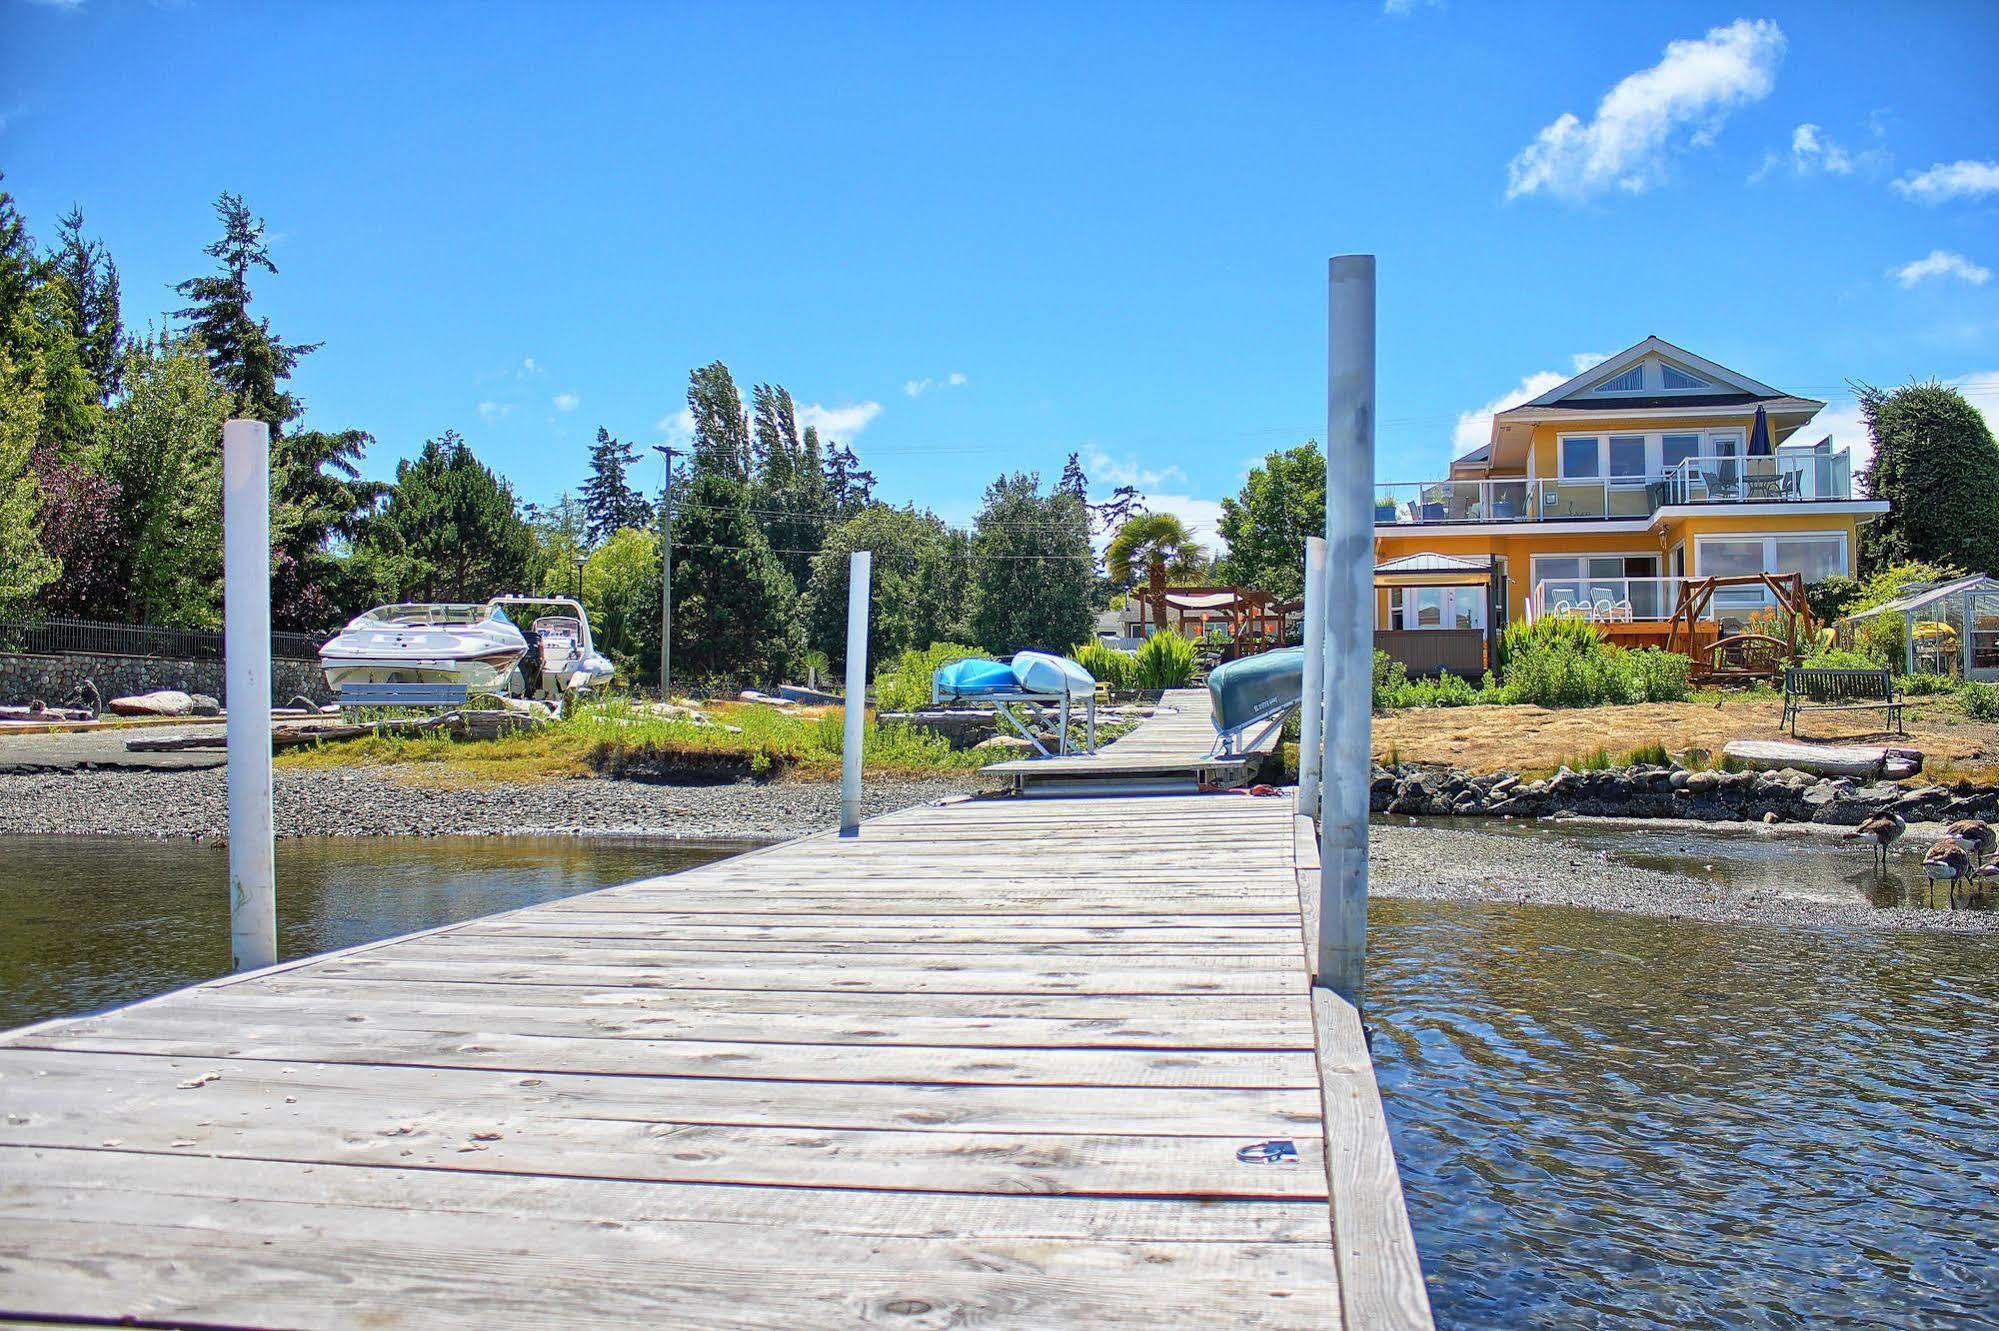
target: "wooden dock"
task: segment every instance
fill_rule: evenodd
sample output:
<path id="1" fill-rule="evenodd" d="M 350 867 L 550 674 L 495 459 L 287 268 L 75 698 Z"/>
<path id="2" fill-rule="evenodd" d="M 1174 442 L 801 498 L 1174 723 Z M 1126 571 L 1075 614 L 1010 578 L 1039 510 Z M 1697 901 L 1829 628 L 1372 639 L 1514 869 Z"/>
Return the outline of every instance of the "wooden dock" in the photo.
<path id="1" fill-rule="evenodd" d="M 1127 792 L 1193 791 L 1204 785 L 1231 787 L 1244 783 L 1251 769 L 1276 747 L 1277 735 L 1269 734 L 1251 753 L 1226 756 L 1215 755 L 1217 737 L 1212 718 L 1212 701 L 1206 688 L 1165 690 L 1158 713 L 1131 732 L 1091 754 L 1015 759 L 991 765 L 984 772 L 1009 778 L 1019 792 L 1040 794 L 1099 793 L 1110 787 Z"/>
<path id="2" fill-rule="evenodd" d="M 932 804 L 686 872 L 203 984 L 100 1016 L 46 1022 L 0 1039 L 0 1318 L 165 1327 L 637 1326 L 651 1328 L 1427 1327 L 1428 1313 L 1365 1044 L 1351 1007 L 1306 984 L 1298 877 L 1303 862 L 1289 799 L 1212 795 Z"/>

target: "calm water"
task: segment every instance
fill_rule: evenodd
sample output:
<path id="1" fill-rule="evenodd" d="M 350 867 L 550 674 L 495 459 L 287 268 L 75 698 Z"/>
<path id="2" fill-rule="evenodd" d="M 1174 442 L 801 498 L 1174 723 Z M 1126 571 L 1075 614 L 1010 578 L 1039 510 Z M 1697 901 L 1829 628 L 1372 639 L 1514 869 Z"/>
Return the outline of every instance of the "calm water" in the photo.
<path id="1" fill-rule="evenodd" d="M 1440 1327 L 1455 1328 L 1618 1328 L 1969 1327 L 1999 1324 L 1999 939 L 1939 935 L 1724 927 L 1557 908 L 1378 901 L 1371 906 L 1370 1005 L 1374 1050 Z"/>
<path id="2" fill-rule="evenodd" d="M 1999 938 L 1731 927 L 1558 908 L 1382 901 L 1371 907 L 1371 1017 L 1377 1065 L 1442 1328 L 1922 1328 L 1999 1326 Z M 0 1026 L 98 1008 L 222 973 L 227 968 L 226 852 L 185 843 L 10 837 L 0 848 Z M 641 840 L 360 838 L 279 843 L 281 946 L 287 956 L 322 951 L 702 863 L 741 848 Z M 1902 889 L 1823 876 L 1854 867 L 1836 848 L 1787 838 L 1679 829 L 1576 830 L 1548 833 L 1575 840 L 1579 855 L 1654 856 L 1656 866 L 1780 890 L 1891 896 Z M 1799 856 L 1839 856 L 1801 871 Z M 1531 834 L 1486 823 L 1495 837 Z"/>
<path id="3" fill-rule="evenodd" d="M 229 968 L 226 848 L 188 843 L 68 837 L 0 837 L 0 1028 L 123 1003 L 226 973 Z M 281 840 L 277 845 L 279 947 L 282 958 L 315 954 L 706 863 L 746 849 L 744 845 L 633 838 L 446 837 Z"/>

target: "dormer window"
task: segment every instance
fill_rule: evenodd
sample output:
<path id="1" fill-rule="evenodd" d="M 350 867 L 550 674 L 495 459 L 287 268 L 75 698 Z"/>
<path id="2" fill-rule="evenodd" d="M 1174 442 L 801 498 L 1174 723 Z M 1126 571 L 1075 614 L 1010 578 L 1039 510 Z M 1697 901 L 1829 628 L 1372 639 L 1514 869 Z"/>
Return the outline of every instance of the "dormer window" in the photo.
<path id="1" fill-rule="evenodd" d="M 1642 391 L 1644 386 L 1643 372 L 1644 366 L 1641 361 L 1615 376 L 1599 384 L 1595 391 L 1607 393 L 1636 392 Z"/>
<path id="2" fill-rule="evenodd" d="M 1708 389 L 1713 386 L 1706 381 L 1662 362 L 1661 367 L 1663 388 L 1667 390 L 1691 390 Z"/>

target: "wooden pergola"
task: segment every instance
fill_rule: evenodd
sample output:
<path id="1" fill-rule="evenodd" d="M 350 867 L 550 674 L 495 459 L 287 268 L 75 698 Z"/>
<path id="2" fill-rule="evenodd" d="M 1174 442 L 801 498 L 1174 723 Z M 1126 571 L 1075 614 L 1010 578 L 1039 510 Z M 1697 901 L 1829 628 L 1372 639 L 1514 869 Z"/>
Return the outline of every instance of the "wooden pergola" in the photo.
<path id="1" fill-rule="evenodd" d="M 1802 654 L 1800 642 L 1810 643 L 1815 625 L 1805 597 L 1804 580 L 1800 573 L 1765 573 L 1687 579 L 1681 586 L 1668 631 L 1667 649 L 1688 656 L 1693 663 L 1689 676 L 1697 682 L 1729 682 L 1773 678 Z M 1702 648 L 1697 627 L 1709 612 L 1716 590 L 1731 587 L 1761 587 L 1773 597 L 1784 636 L 1752 632 L 1726 632 Z"/>
<path id="2" fill-rule="evenodd" d="M 1157 602 L 1148 587 L 1138 586 L 1129 593 L 1130 601 L 1140 609 L 1143 622 L 1158 626 L 1172 623 L 1184 636 L 1192 620 L 1197 634 L 1218 622 L 1232 640 L 1229 656 L 1253 654 L 1283 644 L 1290 619 L 1302 610 L 1302 601 L 1283 602 L 1272 594 L 1254 588 L 1231 586 L 1176 586 L 1166 588 Z"/>

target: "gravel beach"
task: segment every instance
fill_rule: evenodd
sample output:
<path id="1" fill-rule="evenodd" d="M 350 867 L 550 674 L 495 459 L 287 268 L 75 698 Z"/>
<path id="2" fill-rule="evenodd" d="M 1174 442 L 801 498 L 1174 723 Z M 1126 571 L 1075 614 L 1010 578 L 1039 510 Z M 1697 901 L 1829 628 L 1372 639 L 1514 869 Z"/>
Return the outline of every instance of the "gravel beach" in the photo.
<path id="1" fill-rule="evenodd" d="M 831 827 L 838 822 L 838 782 L 785 781 L 704 786 L 673 786 L 605 779 L 578 779 L 499 787 L 440 789 L 403 785 L 365 769 L 279 771 L 275 778 L 275 830 L 278 837 L 485 834 L 651 834 L 710 839 L 779 840 Z M 145 772 L 111 770 L 0 776 L 0 834 L 87 833 L 167 838 L 223 836 L 227 825 L 225 774 L 220 770 Z M 870 780 L 864 787 L 865 812 L 869 816 L 980 788 L 975 779 Z"/>
<path id="2" fill-rule="evenodd" d="M 1491 820 L 1378 818 L 1370 832 L 1370 896 L 1402 899 L 1570 906 L 1721 923 L 1999 934 L 1999 911 L 1965 909 L 1947 910 L 1948 887 L 1932 885 L 1935 908 L 1872 904 L 1868 896 L 1920 878 L 1920 856 L 1942 827 L 1913 823 L 1896 849 L 1893 879 L 1879 876 L 1866 849 L 1838 840 L 1839 828 L 1789 826 L 1776 828 L 1707 825 L 1630 819 L 1566 818 L 1495 825 Z"/>

